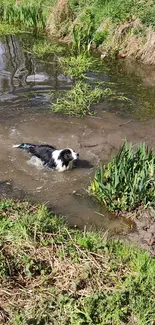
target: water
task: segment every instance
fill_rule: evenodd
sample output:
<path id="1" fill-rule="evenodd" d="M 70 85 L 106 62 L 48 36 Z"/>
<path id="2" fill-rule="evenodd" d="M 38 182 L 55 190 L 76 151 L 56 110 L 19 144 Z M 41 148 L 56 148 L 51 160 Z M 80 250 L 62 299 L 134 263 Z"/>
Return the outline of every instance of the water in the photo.
<path id="1" fill-rule="evenodd" d="M 0 196 L 27 198 L 33 201 L 46 202 L 56 212 L 67 216 L 71 224 L 83 227 L 84 225 L 97 227 L 97 228 L 114 232 L 122 230 L 126 231 L 128 226 L 121 219 L 115 218 L 103 208 L 88 198 L 86 190 L 94 175 L 96 168 L 103 162 L 108 161 L 110 156 L 114 155 L 126 137 L 134 143 L 145 141 L 150 147 L 155 148 L 154 139 L 155 119 L 148 119 L 155 116 L 153 96 L 154 86 L 148 82 L 149 78 L 142 74 L 142 68 L 135 74 L 124 62 L 105 63 L 100 74 L 88 73 L 89 80 L 97 79 L 106 81 L 108 87 L 111 87 L 132 100 L 132 102 L 120 102 L 119 100 L 107 101 L 96 106 L 97 115 L 93 117 L 77 118 L 66 118 L 53 114 L 51 108 L 51 91 L 71 89 L 72 81 L 69 76 L 64 76 L 59 66 L 55 55 L 51 55 L 48 62 L 44 62 L 35 58 L 32 54 L 23 50 L 21 40 L 15 36 L 8 36 L 0 40 L 0 160 Z M 27 154 L 17 149 L 12 149 L 12 145 L 21 142 L 47 143 L 60 148 L 71 147 L 80 154 L 81 159 L 76 169 L 63 173 L 58 173 L 42 169 L 38 169 L 29 163 L 29 158 Z M 147 99 L 148 105 L 143 104 L 143 98 Z"/>

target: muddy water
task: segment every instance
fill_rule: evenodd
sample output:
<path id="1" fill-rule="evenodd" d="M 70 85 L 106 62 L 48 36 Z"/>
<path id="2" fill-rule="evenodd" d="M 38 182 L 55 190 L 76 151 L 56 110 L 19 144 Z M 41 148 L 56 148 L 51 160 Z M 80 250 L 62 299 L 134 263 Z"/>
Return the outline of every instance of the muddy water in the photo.
<path id="1" fill-rule="evenodd" d="M 0 86 L 1 90 L 0 103 L 0 196 L 13 196 L 21 198 L 28 198 L 35 201 L 45 202 L 49 204 L 55 212 L 63 214 L 67 216 L 71 224 L 79 226 L 90 225 L 94 225 L 105 230 L 109 229 L 112 231 L 127 230 L 127 225 L 120 219 L 116 219 L 108 213 L 86 197 L 86 189 L 93 177 L 96 169 L 102 161 L 107 161 L 111 155 L 115 153 L 126 137 L 131 141 L 135 143 L 143 141 L 155 149 L 154 139 L 155 123 L 155 119 L 148 120 L 149 113 L 146 120 L 142 121 L 136 120 L 132 113 L 134 107 L 129 106 L 126 114 L 123 108 L 123 117 L 109 112 L 113 110 L 114 103 L 102 103 L 97 107 L 98 113 L 96 117 L 76 118 L 66 118 L 54 115 L 49 107 L 51 98 L 48 90 L 67 89 L 72 86 L 72 81 L 69 76 L 64 76 L 58 67 L 54 55 L 50 60 L 50 64 L 39 61 L 34 57 L 23 50 L 19 39 L 12 36 L 0 40 Z M 54 145 L 59 148 L 63 148 L 69 146 L 80 153 L 80 159 L 76 169 L 63 173 L 58 173 L 43 169 L 38 169 L 29 162 L 29 158 L 27 154 L 17 149 L 12 149 L 12 145 L 21 142 L 46 143 Z M 115 68 L 107 65 L 100 78 L 113 81 L 112 79 L 117 77 L 113 74 Z M 129 92 L 128 97 L 133 96 L 133 92 Z M 124 81 L 120 87 L 124 88 L 125 81 Z M 95 75 L 89 74 L 90 77 L 96 78 Z M 116 103 L 117 111 L 119 111 L 118 103 Z M 124 72 L 122 79 L 126 80 Z"/>

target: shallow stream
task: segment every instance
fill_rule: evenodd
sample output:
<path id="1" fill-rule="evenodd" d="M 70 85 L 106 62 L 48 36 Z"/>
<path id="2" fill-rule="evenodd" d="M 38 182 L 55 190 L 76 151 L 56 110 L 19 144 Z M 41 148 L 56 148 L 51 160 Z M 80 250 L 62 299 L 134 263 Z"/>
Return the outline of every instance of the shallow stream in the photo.
<path id="1" fill-rule="evenodd" d="M 71 89 L 72 83 L 70 76 L 65 76 L 58 65 L 56 55 L 52 55 L 44 61 L 38 59 L 28 51 L 24 50 L 27 46 L 26 40 L 24 48 L 20 37 L 14 36 L 8 36 L 0 39 L 0 196 L 26 198 L 39 202 L 46 202 L 56 212 L 67 216 L 71 225 L 84 226 L 95 226 L 100 229 L 109 230 L 115 233 L 127 229 L 129 225 L 122 220 L 114 217 L 98 204 L 87 198 L 86 190 L 94 175 L 96 169 L 102 162 L 106 162 L 118 149 L 126 137 L 130 141 L 136 143 L 145 141 L 150 146 L 155 149 L 154 137 L 155 133 L 155 68 L 150 68 L 128 61 L 117 61 L 104 63 L 99 73 L 88 72 L 88 81 L 98 80 L 103 81 L 105 86 L 114 90 L 130 100 L 107 100 L 95 106 L 96 115 L 83 118 L 65 118 L 52 113 L 50 91 Z M 76 169 L 63 173 L 52 172 L 44 169 L 38 169 L 29 163 L 29 158 L 26 153 L 12 148 L 12 145 L 23 142 L 47 143 L 60 148 L 71 147 L 80 153 L 80 161 Z"/>

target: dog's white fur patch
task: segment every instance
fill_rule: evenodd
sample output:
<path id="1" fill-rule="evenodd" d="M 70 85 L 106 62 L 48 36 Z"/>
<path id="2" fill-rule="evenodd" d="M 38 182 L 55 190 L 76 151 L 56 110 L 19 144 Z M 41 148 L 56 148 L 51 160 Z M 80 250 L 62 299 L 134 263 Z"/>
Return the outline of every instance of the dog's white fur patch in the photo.
<path id="1" fill-rule="evenodd" d="M 67 170 L 69 170 L 73 168 L 73 161 L 70 161 L 67 167 L 64 165 L 63 164 L 62 160 L 58 158 L 62 150 L 55 150 L 53 153 L 53 158 L 57 164 L 55 170 L 59 172 L 63 172 Z M 77 158 L 77 153 L 75 152 L 70 148 L 67 148 L 71 151 L 73 159 L 74 160 L 78 159 Z"/>

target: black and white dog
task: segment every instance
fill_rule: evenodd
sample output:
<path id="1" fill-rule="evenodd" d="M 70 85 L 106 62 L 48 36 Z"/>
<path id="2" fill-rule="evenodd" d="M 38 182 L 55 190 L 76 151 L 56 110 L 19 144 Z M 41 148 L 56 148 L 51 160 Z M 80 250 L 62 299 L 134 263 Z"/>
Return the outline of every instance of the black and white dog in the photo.
<path id="1" fill-rule="evenodd" d="M 77 153 L 73 150 L 69 148 L 67 148 L 59 150 L 54 147 L 50 145 L 39 145 L 27 143 L 22 143 L 20 144 L 12 146 L 18 148 L 19 148 L 24 150 L 36 157 L 40 159 L 42 163 L 42 165 L 56 171 L 61 172 L 68 170 L 73 168 L 73 163 L 79 158 L 79 154 Z"/>

